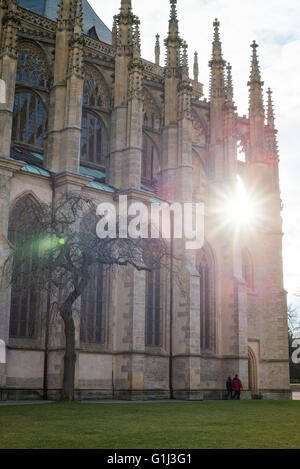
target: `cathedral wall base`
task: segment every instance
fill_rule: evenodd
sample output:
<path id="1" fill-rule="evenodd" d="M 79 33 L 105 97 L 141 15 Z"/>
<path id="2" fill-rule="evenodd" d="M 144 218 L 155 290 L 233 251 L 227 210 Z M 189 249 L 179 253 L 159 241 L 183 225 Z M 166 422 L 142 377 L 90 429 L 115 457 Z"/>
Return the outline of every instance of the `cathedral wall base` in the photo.
<path id="1" fill-rule="evenodd" d="M 170 400 L 170 394 L 168 390 L 116 390 L 113 392 L 110 390 L 99 390 L 77 389 L 75 392 L 75 399 L 78 401 L 98 401 L 113 400 L 136 401 L 166 401 Z M 183 390 L 174 390 L 174 400 L 189 401 L 223 400 L 227 400 L 227 394 L 225 390 L 215 390 L 199 390 L 195 391 Z M 0 388 L 0 401 L 10 401 L 43 400 L 43 389 Z M 258 393 L 254 394 L 250 391 L 246 390 L 241 393 L 241 400 L 292 400 L 292 392 L 288 390 L 265 389 Z M 55 401 L 60 401 L 61 389 L 50 389 L 48 392 L 48 400 Z"/>

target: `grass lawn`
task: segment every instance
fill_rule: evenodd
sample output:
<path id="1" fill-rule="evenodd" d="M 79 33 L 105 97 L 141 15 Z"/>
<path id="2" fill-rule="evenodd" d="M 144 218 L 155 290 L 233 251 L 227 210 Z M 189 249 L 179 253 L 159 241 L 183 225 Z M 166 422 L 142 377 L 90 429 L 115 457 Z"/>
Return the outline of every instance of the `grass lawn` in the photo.
<path id="1" fill-rule="evenodd" d="M 60 403 L 40 405 L 12 406 L 0 406 L 0 448 L 34 448 L 38 449 L 47 448 L 85 449 L 89 448 L 104 449 L 135 449 L 242 448 L 300 448 L 300 401 L 224 401 L 216 402 L 212 402 L 101 404 Z"/>

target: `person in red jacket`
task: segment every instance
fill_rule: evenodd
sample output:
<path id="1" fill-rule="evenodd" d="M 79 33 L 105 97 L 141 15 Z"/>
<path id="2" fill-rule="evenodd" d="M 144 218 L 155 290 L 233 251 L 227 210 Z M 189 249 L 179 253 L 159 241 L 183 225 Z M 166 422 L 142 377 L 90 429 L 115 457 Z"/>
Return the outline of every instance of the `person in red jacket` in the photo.
<path id="1" fill-rule="evenodd" d="M 233 399 L 235 399 L 240 400 L 240 396 L 241 390 L 243 387 L 242 383 L 239 378 L 238 375 L 235 375 L 235 377 L 232 381 L 232 386 L 235 393 L 233 397 Z"/>

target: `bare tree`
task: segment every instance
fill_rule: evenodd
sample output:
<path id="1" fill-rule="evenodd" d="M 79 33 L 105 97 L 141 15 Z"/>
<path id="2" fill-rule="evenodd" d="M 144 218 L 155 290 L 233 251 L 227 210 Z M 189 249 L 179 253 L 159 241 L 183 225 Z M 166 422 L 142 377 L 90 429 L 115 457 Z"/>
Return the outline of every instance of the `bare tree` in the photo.
<path id="1" fill-rule="evenodd" d="M 298 312 L 296 307 L 295 306 L 294 308 L 292 304 L 289 304 L 287 314 L 288 312 L 288 328 L 289 336 L 291 337 L 295 337 L 295 336 L 300 334 L 300 320 Z"/>
<path id="2" fill-rule="evenodd" d="M 288 307 L 288 330 L 289 346 L 290 368 L 290 376 L 291 382 L 300 382 L 300 365 L 293 362 L 292 357 L 294 350 L 293 345 L 294 339 L 299 338 L 300 336 L 300 322 L 299 315 L 296 308 L 289 304 Z"/>
<path id="3" fill-rule="evenodd" d="M 65 336 L 64 371 L 62 395 L 63 400 L 74 400 L 74 383 L 76 358 L 75 349 L 75 326 L 73 314 L 76 302 L 81 296 L 90 281 L 90 267 L 94 264 L 102 264 L 106 266 L 132 266 L 138 270 L 151 270 L 165 266 L 169 269 L 169 243 L 161 239 L 133 239 L 129 237 L 125 239 L 115 238 L 100 239 L 97 235 L 96 230 L 97 219 L 96 214 L 96 207 L 93 201 L 77 193 L 69 193 L 61 196 L 52 204 L 41 205 L 29 218 L 30 222 L 24 225 L 22 229 L 22 235 L 15 244 L 11 244 L 10 253 L 4 266 L 4 278 L 15 288 L 23 288 L 18 280 L 22 273 L 23 285 L 39 293 L 46 292 L 49 299 L 48 309 L 55 309 L 63 320 Z M 30 261 L 30 269 L 27 268 Z"/>

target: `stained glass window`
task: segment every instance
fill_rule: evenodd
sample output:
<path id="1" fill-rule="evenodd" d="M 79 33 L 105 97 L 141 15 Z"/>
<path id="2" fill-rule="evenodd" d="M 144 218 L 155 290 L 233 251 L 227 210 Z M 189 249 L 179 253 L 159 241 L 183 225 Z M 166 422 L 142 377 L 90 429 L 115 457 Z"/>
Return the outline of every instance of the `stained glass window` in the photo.
<path id="1" fill-rule="evenodd" d="M 22 143 L 41 148 L 43 147 L 43 137 L 46 136 L 47 128 L 47 112 L 40 98 L 35 93 L 27 92 L 16 92 L 14 100 L 13 125 L 12 139 L 17 143 Z"/>
<path id="2" fill-rule="evenodd" d="M 161 335 L 162 328 L 161 305 L 161 272 L 158 268 L 146 273 L 146 346 L 162 346 L 162 333 Z"/>
<path id="3" fill-rule="evenodd" d="M 18 274 L 11 289 L 10 329 L 10 337 L 15 338 L 33 338 L 36 336 L 37 316 L 40 306 L 40 295 L 32 286 L 31 272 L 32 266 L 32 252 L 27 252 Z M 26 225 L 30 224 L 37 215 L 39 208 L 38 203 L 30 196 L 25 196 L 16 203 L 11 212 L 9 222 L 8 238 L 11 243 L 15 244 L 23 238 Z"/>

